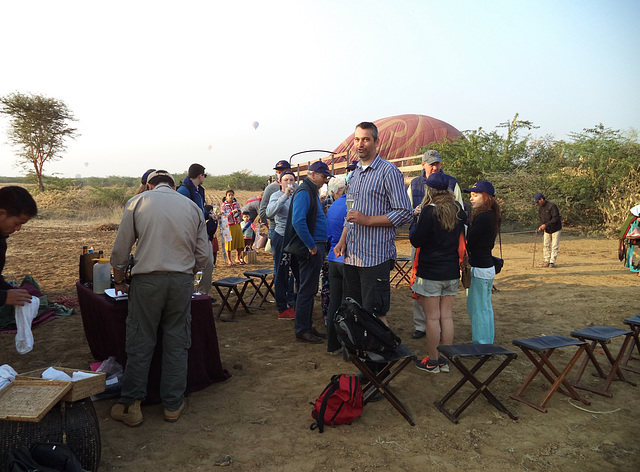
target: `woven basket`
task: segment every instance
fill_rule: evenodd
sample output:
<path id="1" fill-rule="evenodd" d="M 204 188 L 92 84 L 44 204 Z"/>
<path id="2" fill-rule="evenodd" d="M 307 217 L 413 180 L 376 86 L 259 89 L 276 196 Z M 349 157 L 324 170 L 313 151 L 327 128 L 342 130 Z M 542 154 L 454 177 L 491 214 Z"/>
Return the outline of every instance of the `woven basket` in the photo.
<path id="1" fill-rule="evenodd" d="M 101 443 L 98 419 L 91 399 L 86 399 L 78 402 L 59 402 L 44 416 L 40 422 L 0 421 L 0 471 L 6 471 L 6 457 L 9 452 L 16 450 L 21 446 L 29 448 L 36 442 L 53 442 L 67 444 L 81 463 L 83 469 L 94 472 L 98 471 L 101 453 Z"/>

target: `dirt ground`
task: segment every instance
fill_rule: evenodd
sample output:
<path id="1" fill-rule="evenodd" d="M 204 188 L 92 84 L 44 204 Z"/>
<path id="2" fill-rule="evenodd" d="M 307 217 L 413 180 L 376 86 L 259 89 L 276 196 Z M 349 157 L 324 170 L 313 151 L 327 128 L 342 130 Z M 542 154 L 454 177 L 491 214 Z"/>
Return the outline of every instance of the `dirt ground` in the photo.
<path id="1" fill-rule="evenodd" d="M 222 365 L 232 373 L 231 379 L 190 395 L 187 411 L 178 423 L 164 423 L 161 404 L 143 408 L 145 423 L 139 428 L 129 428 L 110 419 L 109 412 L 114 400 L 96 401 L 102 440 L 101 470 L 146 471 L 211 470 L 221 457 L 231 455 L 233 469 L 243 471 L 410 471 L 419 470 L 466 471 L 637 470 L 640 448 L 634 437 L 640 417 L 638 405 L 639 388 L 618 381 L 612 385 L 612 399 L 580 391 L 592 404 L 585 406 L 556 393 L 544 414 L 509 398 L 531 369 L 531 363 L 512 343 L 513 339 L 544 335 L 569 335 L 570 331 L 592 325 L 623 327 L 622 320 L 638 313 L 637 303 L 639 278 L 618 263 L 615 240 L 581 238 L 564 231 L 556 269 L 532 268 L 534 233 L 502 236 L 505 267 L 495 282 L 500 291 L 493 295 L 497 343 L 520 354 L 489 388 L 519 419 L 515 421 L 496 410 L 481 396 L 462 414 L 459 425 L 453 424 L 433 406 L 460 378 L 458 373 L 429 374 L 410 366 L 391 383 L 395 393 L 404 401 L 417 426 L 412 427 L 385 401 L 369 404 L 353 424 L 328 429 L 322 434 L 311 430 L 311 405 L 335 373 L 356 373 L 352 365 L 326 352 L 326 346 L 296 342 L 291 321 L 278 321 L 274 303 L 265 304 L 266 310 L 247 314 L 239 310 L 236 323 L 217 323 Z M 75 295 L 78 256 L 84 243 L 109 253 L 116 233 L 96 231 L 96 224 L 34 220 L 10 238 L 5 275 L 32 273 L 47 295 Z M 35 348 L 23 357 L 15 352 L 14 335 L 0 335 L 1 364 L 8 363 L 19 372 L 55 365 L 86 369 L 93 360 L 84 336 L 81 317 L 77 311 L 71 317 L 59 319 L 34 329 Z M 392 289 L 392 307 L 388 317 L 393 328 L 419 357 L 425 354 L 424 340 L 412 340 L 412 301 L 408 286 Z M 471 338 L 464 293 L 457 294 L 454 310 L 455 343 L 469 343 Z M 220 255 L 214 278 L 241 274 L 247 266 L 226 267 Z M 259 251 L 256 268 L 270 267 L 272 255 Z M 398 240 L 398 255 L 409 255 L 410 247 L 406 238 Z M 530 394 L 535 399 L 547 385 L 538 377 Z M 570 350 L 557 352 L 553 358 L 567 361 Z M 629 379 L 640 381 L 638 374 L 626 373 Z M 539 239 L 537 259 L 541 259 Z"/>

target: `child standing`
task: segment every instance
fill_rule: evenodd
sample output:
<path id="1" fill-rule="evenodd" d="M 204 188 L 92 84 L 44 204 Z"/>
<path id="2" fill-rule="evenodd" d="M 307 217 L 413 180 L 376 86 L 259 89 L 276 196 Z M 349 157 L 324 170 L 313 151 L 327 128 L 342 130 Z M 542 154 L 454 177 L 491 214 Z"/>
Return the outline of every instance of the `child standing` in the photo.
<path id="1" fill-rule="evenodd" d="M 244 241 L 245 248 L 252 246 L 255 239 L 255 234 L 253 222 L 250 219 L 250 215 L 248 211 L 243 211 L 243 220 L 242 229 Z"/>

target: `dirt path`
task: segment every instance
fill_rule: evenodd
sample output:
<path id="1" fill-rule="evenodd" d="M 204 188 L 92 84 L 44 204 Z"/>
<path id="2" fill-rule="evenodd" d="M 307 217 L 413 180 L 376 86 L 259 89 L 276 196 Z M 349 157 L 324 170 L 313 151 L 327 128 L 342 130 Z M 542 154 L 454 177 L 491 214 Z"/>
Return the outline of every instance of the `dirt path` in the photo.
<path id="1" fill-rule="evenodd" d="M 432 375 L 409 366 L 392 384 L 398 396 L 405 402 L 417 425 L 412 427 L 385 401 L 368 405 L 361 417 L 349 426 L 328 429 L 323 435 L 311 430 L 310 402 L 315 400 L 334 373 L 354 373 L 354 368 L 340 358 L 326 354 L 324 345 L 307 345 L 295 341 L 291 322 L 277 320 L 276 308 L 270 303 L 265 311 L 249 315 L 239 312 L 236 323 L 217 323 L 222 362 L 234 377 L 190 396 L 188 410 L 177 424 L 164 423 L 161 405 L 145 407 L 145 424 L 133 430 L 111 420 L 108 413 L 113 400 L 96 402 L 102 437 L 102 470 L 150 471 L 211 470 L 215 461 L 227 454 L 233 458 L 234 471 L 306 471 L 523 470 L 534 471 L 569 470 L 637 470 L 640 447 L 634 439 L 639 420 L 638 387 L 615 382 L 611 399 L 585 392 L 592 406 L 572 405 L 565 396 L 556 395 L 550 403 L 546 415 L 508 398 L 530 370 L 530 363 L 522 353 L 492 385 L 492 392 L 520 418 L 517 422 L 498 412 L 481 397 L 464 412 L 458 425 L 450 423 L 433 405 L 460 379 L 457 373 Z M 505 267 L 495 281 L 500 291 L 492 296 L 496 317 L 496 343 L 512 349 L 512 339 L 551 334 L 568 335 L 571 330 L 594 324 L 623 327 L 621 320 L 636 314 L 640 279 L 617 262 L 615 241 L 564 236 L 556 269 L 532 269 L 533 235 L 503 235 Z M 77 258 L 84 243 L 109 253 L 116 232 L 97 232 L 89 225 L 53 225 L 35 220 L 10 238 L 5 275 L 31 272 L 48 295 L 63 294 L 75 296 L 74 286 L 77 276 Z M 0 335 L 1 360 L 20 372 L 51 365 L 85 368 L 93 361 L 84 337 L 81 318 L 78 313 L 34 329 L 35 349 L 22 357 L 15 352 L 13 335 Z M 404 286 L 392 291 L 392 307 L 389 318 L 394 330 L 419 355 L 425 354 L 424 340 L 412 340 L 411 292 Z M 456 297 L 454 316 L 457 343 L 470 343 L 470 326 L 462 292 Z M 220 258 L 214 277 L 240 274 L 246 267 L 225 267 Z M 256 268 L 270 266 L 270 255 L 260 251 Z M 409 255 L 408 240 L 398 241 L 399 255 Z M 554 357 L 567 359 L 560 351 Z"/>

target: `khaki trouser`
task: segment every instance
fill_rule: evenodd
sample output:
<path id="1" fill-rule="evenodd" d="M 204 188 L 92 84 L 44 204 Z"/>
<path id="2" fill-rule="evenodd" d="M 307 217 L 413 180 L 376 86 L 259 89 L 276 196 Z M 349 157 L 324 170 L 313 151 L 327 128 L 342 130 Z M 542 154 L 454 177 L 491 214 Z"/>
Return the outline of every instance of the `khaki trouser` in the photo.
<path id="1" fill-rule="evenodd" d="M 545 263 L 550 263 L 555 264 L 558 255 L 559 245 L 561 230 L 555 232 L 550 234 L 546 232 L 544 234 L 543 246 L 544 260 Z"/>

